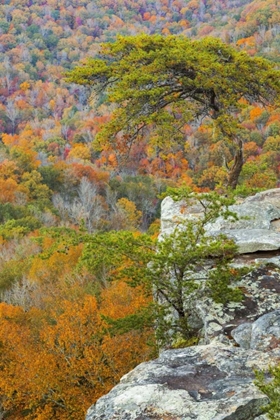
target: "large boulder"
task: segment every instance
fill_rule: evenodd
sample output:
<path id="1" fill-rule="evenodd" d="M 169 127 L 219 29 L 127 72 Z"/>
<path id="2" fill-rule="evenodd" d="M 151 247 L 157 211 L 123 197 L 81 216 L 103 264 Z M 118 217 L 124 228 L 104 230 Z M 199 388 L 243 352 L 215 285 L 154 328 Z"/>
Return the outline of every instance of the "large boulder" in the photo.
<path id="1" fill-rule="evenodd" d="M 158 359 L 140 365 L 121 379 L 120 383 L 108 394 L 99 399 L 96 404 L 89 409 L 86 420 L 194 420 L 262 420 L 267 419 L 262 413 L 262 406 L 269 401 L 267 397 L 258 390 L 254 384 L 254 370 L 265 368 L 279 361 L 280 353 L 280 348 L 269 352 L 262 352 L 234 347 L 211 345 L 164 351 Z"/>
<path id="2" fill-rule="evenodd" d="M 240 325 L 236 328 L 231 331 L 231 335 L 237 344 L 238 343 L 243 349 L 253 349 L 261 351 L 265 351 L 270 350 L 274 348 L 280 347 L 280 309 L 266 314 L 262 316 L 255 321 L 251 323 L 245 323 Z"/>
<path id="3" fill-rule="evenodd" d="M 193 328 L 202 328 L 200 344 L 207 344 L 213 340 L 231 345 L 234 339 L 233 330 L 237 328 L 242 324 L 244 330 L 242 334 L 249 334 L 248 330 L 249 326 L 262 316 L 268 313 L 276 311 L 280 309 L 280 261 L 278 256 L 271 259 L 255 259 L 254 261 L 260 264 L 247 274 L 242 277 L 235 285 L 241 289 L 244 295 L 244 299 L 240 302 L 230 302 L 225 305 L 216 303 L 207 296 L 199 302 L 194 301 L 193 306 L 191 311 L 193 315 L 189 322 Z M 246 258 L 242 263 L 245 264 L 249 263 Z M 238 262 L 240 264 L 242 259 L 241 257 Z M 241 341 L 237 343 L 241 346 Z M 243 348 L 251 348 L 246 346 Z M 257 349 L 257 346 L 252 348 Z"/>
<path id="4" fill-rule="evenodd" d="M 270 251 L 280 249 L 280 189 L 272 189 L 247 198 L 238 204 L 233 205 L 228 208 L 238 216 L 238 221 L 226 219 L 219 217 L 214 223 L 210 223 L 205 227 L 208 233 L 214 235 L 219 233 L 223 233 L 234 239 L 239 248 L 239 253 L 251 253 L 259 251 Z M 195 221 L 201 217 L 203 209 L 199 203 L 194 202 L 190 205 L 186 205 L 185 201 L 177 202 L 173 201 L 171 197 L 166 197 L 162 203 L 161 226 L 161 234 L 163 235 L 171 233 L 175 226 L 186 220 Z"/>

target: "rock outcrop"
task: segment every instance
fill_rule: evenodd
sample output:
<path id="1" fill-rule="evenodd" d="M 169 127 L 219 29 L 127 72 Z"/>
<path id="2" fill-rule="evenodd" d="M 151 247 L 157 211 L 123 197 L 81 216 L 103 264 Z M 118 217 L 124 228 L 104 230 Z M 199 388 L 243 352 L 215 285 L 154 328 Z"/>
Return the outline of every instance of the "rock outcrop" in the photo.
<path id="1" fill-rule="evenodd" d="M 225 306 L 214 303 L 211 299 L 206 298 L 198 304 L 194 301 L 192 311 L 193 317 L 189 320 L 192 327 L 201 329 L 203 333 L 199 344 L 207 344 L 214 339 L 225 344 L 231 344 L 232 336 L 230 331 L 245 323 L 251 323 L 261 316 L 280 308 L 280 233 L 279 229 L 280 219 L 280 189 L 274 189 L 259 193 L 254 196 L 246 198 L 238 204 L 233 205 L 228 208 L 238 216 L 238 221 L 231 221 L 220 217 L 213 223 L 209 223 L 206 227 L 207 232 L 212 235 L 223 233 L 234 239 L 239 247 L 239 256 L 233 265 L 238 266 L 252 266 L 252 270 L 239 281 L 235 285 L 243 291 L 244 299 L 241 303 L 231 302 Z M 201 217 L 203 209 L 201 205 L 195 201 L 187 206 L 185 202 L 177 202 L 168 197 L 163 200 L 161 222 L 161 236 L 170 234 L 176 226 L 186 220 L 195 221 Z"/>
<path id="2" fill-rule="evenodd" d="M 209 344 L 212 340 L 230 345 L 234 344 L 233 330 L 237 328 L 241 325 L 251 324 L 265 314 L 276 311 L 280 308 L 280 261 L 278 257 L 270 259 L 259 259 L 259 266 L 254 267 L 251 272 L 241 278 L 242 279 L 234 284 L 242 290 L 245 298 L 240 302 L 230 302 L 224 306 L 216 303 L 207 297 L 200 302 L 198 306 L 196 302 L 193 303 L 192 313 L 196 315 L 192 321 L 193 327 L 202 329 L 200 344 Z"/>
<path id="3" fill-rule="evenodd" d="M 238 204 L 232 205 L 229 209 L 237 215 L 240 220 L 234 221 L 225 220 L 221 216 L 215 222 L 208 225 L 206 229 L 210 234 L 223 233 L 234 239 L 238 246 L 240 254 L 247 253 L 251 253 L 259 251 L 270 251 L 280 249 L 280 189 L 273 189 L 259 193 L 252 197 L 248 197 Z M 166 197 L 162 203 L 161 228 L 161 235 L 168 234 L 181 222 L 185 220 L 197 220 L 200 216 L 203 209 L 198 203 L 194 203 L 190 206 L 186 206 L 185 202 L 174 202 L 171 197 Z"/>
<path id="4" fill-rule="evenodd" d="M 245 266 L 255 262 L 255 267 L 236 284 L 244 292 L 244 299 L 241 303 L 231 302 L 224 307 L 207 298 L 198 304 L 194 303 L 192 324 L 201 330 L 200 345 L 181 349 L 163 351 L 158 359 L 140 365 L 122 378 L 119 384 L 89 409 L 86 420 L 261 420 L 267 420 L 261 408 L 268 402 L 267 397 L 258 390 L 254 384 L 254 371 L 280 363 L 280 250 L 280 198 L 280 188 L 257 194 L 244 200 L 231 208 L 239 217 L 239 221 L 233 222 L 220 218 L 214 223 L 207 225 L 207 231 L 212 235 L 222 232 L 233 238 L 238 243 L 240 255 L 235 262 L 235 266 Z M 196 220 L 200 217 L 202 209 L 196 202 L 187 207 L 181 202 L 175 202 L 169 197 L 162 202 L 162 235 L 169 234 L 182 220 Z"/>
<path id="5" fill-rule="evenodd" d="M 108 394 L 99 399 L 95 406 L 90 407 L 86 420 L 195 420 L 245 420 L 266 419 L 262 414 L 262 407 L 269 401 L 253 384 L 254 369 L 266 368 L 268 364 L 277 363 L 280 359 L 280 348 L 270 352 L 261 352 L 254 350 L 247 350 L 235 347 L 208 345 L 189 347 L 184 349 L 170 350 L 163 352 L 158 359 L 140 365 L 122 378 L 120 383 Z"/>
<path id="6" fill-rule="evenodd" d="M 241 324 L 236 328 L 232 330 L 231 335 L 235 342 L 241 347 L 245 349 L 252 349 L 257 350 L 263 352 L 276 348 L 280 348 L 280 309 L 266 314 L 262 316 L 255 321 L 251 323 L 247 323 Z"/>

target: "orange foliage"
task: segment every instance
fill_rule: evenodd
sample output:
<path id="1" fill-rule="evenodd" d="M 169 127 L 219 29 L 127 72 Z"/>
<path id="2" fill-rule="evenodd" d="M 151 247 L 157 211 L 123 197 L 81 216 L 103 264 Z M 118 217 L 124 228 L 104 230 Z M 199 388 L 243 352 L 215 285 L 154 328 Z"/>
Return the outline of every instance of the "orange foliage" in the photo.
<path id="1" fill-rule="evenodd" d="M 225 185 L 227 180 L 227 173 L 226 169 L 222 167 L 212 166 L 211 167 L 203 171 L 202 175 L 199 180 L 200 185 L 203 187 L 207 187 L 211 189 L 213 189 L 216 187 L 220 187 Z"/>
<path id="2" fill-rule="evenodd" d="M 255 120 L 257 118 L 263 113 L 263 109 L 260 108 L 260 107 L 257 107 L 253 108 L 250 112 L 250 118 L 251 120 Z"/>
<path id="3" fill-rule="evenodd" d="M 145 306 L 150 302 L 150 298 L 146 297 L 141 287 L 136 288 L 132 288 L 128 286 L 126 282 L 120 281 L 118 282 L 114 282 L 109 288 L 102 291 L 102 299 L 101 303 L 100 310 L 104 315 L 114 319 L 121 318 L 130 315 L 134 313 Z"/>
<path id="4" fill-rule="evenodd" d="M 148 20 L 152 17 L 151 16 L 150 12 L 145 12 L 143 15 L 143 20 L 147 21 Z"/>
<path id="5" fill-rule="evenodd" d="M 271 178 L 270 174 L 263 173 L 262 172 L 261 177 L 259 173 L 255 173 L 244 183 L 246 187 L 251 188 L 265 188 L 267 189 L 274 188 L 276 187 L 275 182 L 275 180 Z"/>
<path id="6" fill-rule="evenodd" d="M 199 31 L 199 35 L 201 36 L 205 36 L 212 32 L 214 28 L 213 26 L 209 25 L 207 25 L 207 24 L 203 26 Z"/>
<path id="7" fill-rule="evenodd" d="M 7 146 L 13 146 L 17 144 L 18 144 L 19 140 L 19 136 L 17 135 L 13 135 L 5 133 L 3 133 L 2 136 L 2 142 Z"/>
<path id="8" fill-rule="evenodd" d="M 188 20 L 184 19 L 183 19 L 181 20 L 180 20 L 179 24 L 184 28 L 188 27 L 190 26 L 190 22 Z"/>
<path id="9" fill-rule="evenodd" d="M 11 309 L 2 308 L 1 327 L 1 341 L 5 351 L 1 361 L 2 373 L 0 380 L 0 386 L 5 397 L 4 408 L 12 410 L 13 418 L 22 419 L 71 419 L 83 417 L 87 406 L 109 388 L 106 380 L 109 375 L 109 369 L 104 362 L 104 353 L 99 343 L 98 334 L 102 328 L 102 322 L 98 314 L 96 302 L 93 297 L 87 297 L 82 301 L 74 302 L 62 301 L 60 308 L 55 308 L 47 318 L 39 311 L 31 311 L 25 316 L 17 311 L 13 317 Z M 104 382 L 98 379 L 104 377 Z"/>
<path id="10" fill-rule="evenodd" d="M 12 203 L 15 201 L 15 194 L 18 190 L 18 186 L 17 182 L 13 179 L 11 178 L 7 178 L 9 179 L 0 179 L 0 202 L 3 203 L 9 202 Z"/>
<path id="11" fill-rule="evenodd" d="M 245 143 L 243 147 L 244 158 L 246 159 L 250 156 L 255 156 L 259 154 L 260 150 L 258 146 L 255 142 L 247 142 L 249 143 Z"/>
<path id="12" fill-rule="evenodd" d="M 112 168 L 116 168 L 118 165 L 117 159 L 115 154 L 113 153 L 111 153 L 108 157 L 108 162 L 109 166 L 114 167 Z"/>
<path id="13" fill-rule="evenodd" d="M 193 11 L 198 9 L 199 7 L 199 1 L 197 0 L 191 0 L 188 4 L 188 9 L 194 10 Z"/>
<path id="14" fill-rule="evenodd" d="M 237 41 L 237 45 L 240 46 L 244 46 L 244 45 L 248 47 L 254 47 L 256 43 L 256 41 L 254 37 L 255 36 L 251 36 L 247 38 L 243 38 Z"/>
<path id="15" fill-rule="evenodd" d="M 156 15 L 152 15 L 150 18 L 150 22 L 153 23 L 155 23 L 157 20 L 157 16 Z"/>
<path id="16" fill-rule="evenodd" d="M 10 178 L 16 181 L 18 180 L 18 172 L 17 174 L 18 168 L 15 163 L 16 162 L 5 159 L 0 164 L 0 179 L 1 179 L 5 180 Z"/>
<path id="17" fill-rule="evenodd" d="M 104 291 L 101 297 L 103 302 L 100 309 L 95 298 L 91 296 L 81 296 L 72 301 L 64 300 L 49 307 L 47 311 L 32 309 L 25 313 L 21 308 L 0 303 L 0 340 L 1 344 L 0 363 L 2 374 L 0 378 L 0 388 L 4 397 L 4 410 L 10 410 L 9 417 L 25 420 L 39 419 L 44 420 L 72 420 L 84 417 L 86 409 L 102 395 L 109 391 L 122 375 L 150 356 L 150 348 L 145 344 L 151 332 L 147 330 L 143 331 L 133 331 L 120 335 L 112 335 L 108 333 L 108 327 L 102 317 L 101 313 L 117 318 L 132 313 L 147 302 L 141 290 L 131 290 L 124 282 L 112 285 L 112 290 Z"/>
<path id="18" fill-rule="evenodd" d="M 269 118 L 268 123 L 274 122 L 276 121 L 280 121 L 280 115 L 279 113 L 276 113 L 272 114 Z"/>
<path id="19" fill-rule="evenodd" d="M 168 28 L 164 28 L 162 31 L 162 34 L 165 35 L 170 35 L 170 30 Z"/>
<path id="20" fill-rule="evenodd" d="M 35 143 L 37 139 L 34 136 L 32 129 L 27 128 L 19 135 L 2 134 L 2 140 L 5 145 L 9 147 L 11 155 L 13 156 L 23 170 L 28 170 L 35 169 L 39 166 L 40 162 L 37 158 L 37 152 L 33 148 Z"/>
<path id="21" fill-rule="evenodd" d="M 193 191 L 198 191 L 198 187 L 195 186 L 193 182 L 193 180 L 187 173 L 183 173 L 179 179 L 178 178 L 178 183 L 179 187 L 181 185 L 191 187 Z"/>
<path id="22" fill-rule="evenodd" d="M 73 174 L 73 175 L 79 179 L 80 179 L 84 177 L 88 178 L 89 181 L 100 183 L 108 182 L 109 177 L 109 173 L 104 171 L 94 169 L 93 167 L 89 165 L 85 165 L 78 163 L 74 162 L 71 166 L 70 170 Z"/>

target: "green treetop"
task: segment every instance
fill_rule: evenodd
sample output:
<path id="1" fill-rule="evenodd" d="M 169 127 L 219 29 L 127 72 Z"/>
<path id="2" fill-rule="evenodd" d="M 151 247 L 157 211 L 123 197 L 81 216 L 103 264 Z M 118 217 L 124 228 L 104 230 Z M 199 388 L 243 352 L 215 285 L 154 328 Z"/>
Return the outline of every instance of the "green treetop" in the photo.
<path id="1" fill-rule="evenodd" d="M 98 137 L 100 141 L 113 141 L 118 133 L 128 138 L 128 146 L 148 132 L 153 131 L 157 140 L 162 142 L 183 139 L 182 127 L 187 123 L 200 121 L 207 116 L 213 119 L 216 130 L 234 145 L 235 153 L 234 160 L 229 169 L 228 186 L 235 188 L 243 165 L 242 140 L 242 130 L 235 116 L 242 103 L 242 99 L 250 103 L 256 102 L 264 106 L 275 103 L 279 98 L 280 86 L 280 72 L 268 61 L 258 57 L 252 58 L 244 52 L 239 52 L 217 39 L 209 38 L 194 41 L 182 36 L 141 35 L 117 38 L 116 42 L 103 44 L 98 58 L 89 58 L 85 64 L 74 69 L 66 75 L 68 82 L 92 86 L 96 93 L 107 97 L 108 103 L 115 104 L 111 121 L 104 126 Z"/>

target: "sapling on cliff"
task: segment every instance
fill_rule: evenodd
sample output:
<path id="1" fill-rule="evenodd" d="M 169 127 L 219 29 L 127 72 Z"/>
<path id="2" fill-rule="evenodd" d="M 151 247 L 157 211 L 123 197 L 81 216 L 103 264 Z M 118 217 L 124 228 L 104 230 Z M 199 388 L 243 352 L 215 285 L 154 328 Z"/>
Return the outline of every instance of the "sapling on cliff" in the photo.
<path id="1" fill-rule="evenodd" d="M 112 323 L 114 334 L 125 330 L 142 328 L 146 325 L 150 326 L 153 317 L 158 342 L 161 347 L 172 346 L 179 339 L 184 344 L 193 343 L 197 337 L 197 330 L 190 327 L 189 319 L 194 306 L 198 307 L 198 303 L 206 297 L 210 297 L 216 302 L 224 304 L 230 301 L 238 301 L 242 299 L 241 291 L 232 285 L 238 277 L 238 270 L 232 268 L 229 264 L 238 251 L 234 242 L 223 235 L 211 236 L 207 233 L 207 224 L 213 222 L 219 215 L 228 218 L 236 218 L 235 214 L 229 211 L 229 205 L 234 202 L 229 198 L 221 197 L 215 193 L 196 194 L 184 189 L 168 189 L 167 194 L 175 200 L 184 200 L 186 207 L 195 203 L 200 207 L 200 217 L 195 220 L 187 220 L 179 222 L 172 233 L 154 240 L 146 234 L 127 232 L 116 232 L 100 233 L 88 236 L 85 245 L 81 262 L 103 285 L 109 282 L 121 280 L 125 281 L 132 287 L 142 286 L 150 296 L 154 298 L 154 303 L 128 320 L 124 318 Z"/>
<path id="2" fill-rule="evenodd" d="M 189 319 L 193 314 L 194 307 L 205 297 L 211 297 L 215 302 L 225 304 L 231 301 L 239 301 L 243 298 L 241 291 L 233 286 L 234 281 L 238 278 L 238 271 L 230 266 L 232 259 L 237 253 L 237 247 L 235 243 L 224 235 L 210 236 L 207 232 L 207 224 L 214 221 L 218 216 L 236 218 L 235 214 L 229 211 L 228 206 L 233 203 L 231 199 L 221 197 L 214 193 L 200 194 L 191 193 L 186 190 L 182 189 L 174 191 L 169 189 L 168 194 L 177 200 L 184 199 L 186 206 L 196 203 L 201 207 L 200 217 L 195 220 L 185 220 L 178 223 L 173 232 L 160 238 L 157 244 L 157 251 L 153 256 L 148 269 L 148 278 L 153 287 L 155 299 L 158 303 L 157 310 L 157 336 L 161 346 L 177 345 L 178 339 L 182 344 L 192 343 L 197 331 L 190 327 Z"/>

